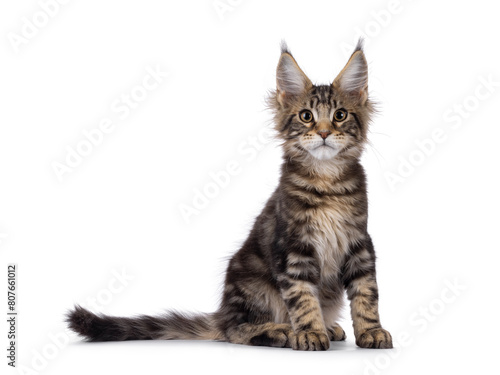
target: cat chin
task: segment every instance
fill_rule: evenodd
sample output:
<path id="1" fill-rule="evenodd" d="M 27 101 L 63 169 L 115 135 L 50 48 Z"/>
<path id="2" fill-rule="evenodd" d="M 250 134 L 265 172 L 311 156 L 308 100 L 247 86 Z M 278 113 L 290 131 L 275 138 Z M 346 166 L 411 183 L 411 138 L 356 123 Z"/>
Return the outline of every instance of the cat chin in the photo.
<path id="1" fill-rule="evenodd" d="M 329 146 L 323 145 L 308 151 L 315 159 L 322 160 L 329 160 L 333 158 L 338 154 L 339 150 L 331 147 Z"/>

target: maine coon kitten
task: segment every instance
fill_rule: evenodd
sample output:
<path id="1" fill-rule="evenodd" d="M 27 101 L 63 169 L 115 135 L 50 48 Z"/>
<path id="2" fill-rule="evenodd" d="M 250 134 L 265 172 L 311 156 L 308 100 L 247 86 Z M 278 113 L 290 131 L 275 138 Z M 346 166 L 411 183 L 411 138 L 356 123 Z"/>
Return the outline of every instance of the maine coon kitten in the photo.
<path id="1" fill-rule="evenodd" d="M 275 116 L 276 129 L 283 142 L 284 158 L 279 185 L 256 220 L 247 240 L 230 261 L 227 270 L 222 300 L 219 310 L 210 314 L 187 315 L 175 312 L 156 317 L 148 316 L 126 318 L 97 315 L 77 306 L 68 316 L 69 327 L 90 341 L 166 339 L 199 339 L 226 341 L 239 344 L 289 347 L 299 350 L 327 350 L 331 341 L 345 340 L 345 332 L 336 322 L 345 289 L 350 302 L 356 345 L 365 348 L 392 348 L 391 335 L 381 327 L 378 310 L 378 291 L 375 272 L 375 253 L 367 228 L 367 198 L 365 172 L 359 162 L 367 137 L 368 125 L 373 108 L 368 96 L 367 64 L 360 41 L 346 65 L 331 85 L 313 85 L 284 45 L 277 69 L 277 88 L 268 99 Z"/>

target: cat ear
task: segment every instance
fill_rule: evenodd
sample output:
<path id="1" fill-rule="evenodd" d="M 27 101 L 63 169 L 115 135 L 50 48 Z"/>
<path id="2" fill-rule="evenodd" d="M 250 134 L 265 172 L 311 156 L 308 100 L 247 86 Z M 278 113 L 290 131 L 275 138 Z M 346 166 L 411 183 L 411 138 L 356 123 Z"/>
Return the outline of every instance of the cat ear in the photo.
<path id="1" fill-rule="evenodd" d="M 279 102 L 283 105 L 285 101 L 291 97 L 297 96 L 303 94 L 308 89 L 312 87 L 312 83 L 302 70 L 300 68 L 295 60 L 287 48 L 286 44 L 283 42 L 281 47 L 282 51 L 280 59 L 278 64 L 276 77 L 277 79 L 277 97 Z"/>
<path id="2" fill-rule="evenodd" d="M 346 65 L 335 79 L 332 85 L 337 89 L 342 91 L 352 97 L 359 100 L 364 104 L 368 97 L 368 67 L 366 59 L 363 52 L 363 40 L 360 39 L 354 51 Z"/>

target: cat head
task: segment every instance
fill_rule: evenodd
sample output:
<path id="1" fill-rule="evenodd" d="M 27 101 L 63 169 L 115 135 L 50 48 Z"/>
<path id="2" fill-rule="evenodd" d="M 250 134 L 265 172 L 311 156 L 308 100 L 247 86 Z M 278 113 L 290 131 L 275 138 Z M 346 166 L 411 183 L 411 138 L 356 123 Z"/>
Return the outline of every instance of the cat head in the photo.
<path id="1" fill-rule="evenodd" d="M 301 69 L 284 43 L 277 69 L 277 88 L 269 97 L 269 104 L 275 115 L 276 128 L 279 137 L 283 142 L 286 157 L 316 163 L 338 162 L 360 157 L 367 139 L 368 124 L 373 110 L 373 106 L 368 97 L 368 67 L 362 48 L 362 40 L 360 40 L 346 65 L 330 85 L 314 85 Z"/>

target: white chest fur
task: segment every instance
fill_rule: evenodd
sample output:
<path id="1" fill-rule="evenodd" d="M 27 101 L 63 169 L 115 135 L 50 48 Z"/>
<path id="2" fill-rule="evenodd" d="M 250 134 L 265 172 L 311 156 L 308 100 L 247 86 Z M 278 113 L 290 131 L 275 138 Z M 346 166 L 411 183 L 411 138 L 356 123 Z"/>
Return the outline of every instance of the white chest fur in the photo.
<path id="1" fill-rule="evenodd" d="M 335 275 L 339 272 L 342 261 L 349 248 L 349 245 L 352 240 L 352 227 L 348 224 L 350 217 L 346 214 L 345 210 L 341 210 L 334 205 L 328 205 L 314 210 L 310 217 L 308 234 L 304 236 L 304 240 L 310 244 L 315 248 L 320 263 L 321 271 L 321 277 L 326 278 Z"/>

